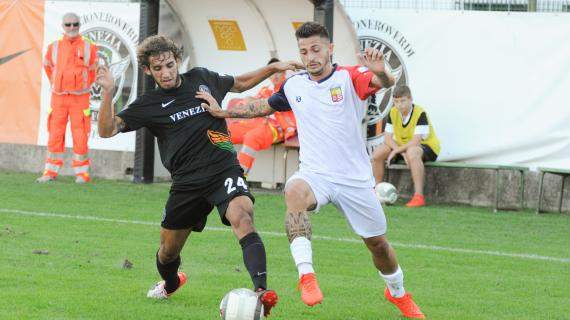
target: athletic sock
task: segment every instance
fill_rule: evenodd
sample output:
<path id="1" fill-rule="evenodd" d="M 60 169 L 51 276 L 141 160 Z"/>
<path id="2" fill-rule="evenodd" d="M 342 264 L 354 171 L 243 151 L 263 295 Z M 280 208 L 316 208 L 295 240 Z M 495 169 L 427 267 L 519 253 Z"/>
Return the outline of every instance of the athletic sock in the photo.
<path id="1" fill-rule="evenodd" d="M 312 252 L 311 241 L 304 237 L 297 237 L 291 242 L 290 247 L 291 252 L 299 273 L 299 277 L 305 274 L 315 272 L 312 265 Z"/>
<path id="2" fill-rule="evenodd" d="M 383 278 L 392 296 L 392 297 L 399 298 L 403 297 L 405 295 L 404 282 L 404 276 L 402 271 L 399 265 L 395 273 L 388 275 L 382 274 L 379 270 L 379 275 Z"/>
<path id="3" fill-rule="evenodd" d="M 268 287 L 267 286 L 266 252 L 262 241 L 257 232 L 251 232 L 238 241 L 242 248 L 244 263 L 249 273 L 256 291 L 260 288 L 264 290 Z"/>
<path id="4" fill-rule="evenodd" d="M 158 271 L 162 278 L 165 282 L 165 291 L 169 294 L 175 291 L 178 287 L 180 281 L 178 275 L 178 269 L 180 265 L 181 261 L 180 255 L 174 260 L 166 264 L 162 264 L 159 260 L 157 251 L 156 262 Z"/>

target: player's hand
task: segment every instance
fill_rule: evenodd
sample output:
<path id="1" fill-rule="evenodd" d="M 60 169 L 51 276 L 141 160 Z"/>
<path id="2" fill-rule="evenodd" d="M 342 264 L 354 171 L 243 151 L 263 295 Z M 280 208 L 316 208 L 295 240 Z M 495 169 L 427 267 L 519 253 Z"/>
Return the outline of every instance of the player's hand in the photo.
<path id="1" fill-rule="evenodd" d="M 113 90 L 115 85 L 113 76 L 108 67 L 103 65 L 101 65 L 97 67 L 96 74 L 96 83 L 106 92 L 112 92 Z"/>
<path id="2" fill-rule="evenodd" d="M 280 62 L 275 62 L 271 65 L 275 68 L 275 72 L 280 72 L 288 70 L 292 70 L 293 71 L 305 69 L 304 65 L 301 63 L 297 61 L 278 61 Z"/>
<path id="3" fill-rule="evenodd" d="M 386 68 L 383 54 L 380 50 L 373 48 L 369 47 L 364 50 L 364 53 L 359 53 L 357 56 L 362 66 L 364 66 L 370 70 L 373 74 L 378 74 L 386 72 Z"/>
<path id="4" fill-rule="evenodd" d="M 202 91 L 198 91 L 197 93 L 196 91 L 196 98 L 205 100 L 208 103 L 201 103 L 201 106 L 209 112 L 213 116 L 217 118 L 226 118 L 227 116 L 227 111 L 223 110 L 215 99 L 210 93 Z"/>

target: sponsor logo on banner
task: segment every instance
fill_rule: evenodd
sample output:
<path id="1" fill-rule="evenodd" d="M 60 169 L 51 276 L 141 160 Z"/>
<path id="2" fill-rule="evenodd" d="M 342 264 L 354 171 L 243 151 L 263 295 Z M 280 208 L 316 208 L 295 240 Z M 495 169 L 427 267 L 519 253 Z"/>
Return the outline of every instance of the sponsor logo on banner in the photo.
<path id="1" fill-rule="evenodd" d="M 375 95 L 371 97 L 366 117 L 367 129 L 367 148 L 370 156 L 376 147 L 383 142 L 382 129 L 382 119 L 388 115 L 389 109 L 392 105 L 392 92 L 395 87 L 401 85 L 408 85 L 408 77 L 405 59 L 410 59 L 415 53 L 412 46 L 401 32 L 390 25 L 378 20 L 372 19 L 361 19 L 353 21 L 353 23 L 357 32 L 361 51 L 368 47 L 378 49 L 384 56 L 386 67 L 394 76 L 396 81 L 393 87 L 380 89 Z"/>
<path id="2" fill-rule="evenodd" d="M 108 66 L 112 74 L 115 81 L 115 93 L 113 97 L 113 101 L 116 112 L 119 112 L 135 99 L 136 95 L 137 68 L 135 48 L 138 41 L 138 30 L 134 28 L 120 18 L 108 12 L 93 12 L 81 16 L 82 28 L 82 35 L 94 42 L 98 48 L 98 64 Z M 90 106 L 92 113 L 92 121 L 96 123 L 97 119 L 102 97 L 102 88 L 94 82 L 91 88 Z M 91 136 L 98 136 L 95 134 Z"/>
<path id="3" fill-rule="evenodd" d="M 209 20 L 210 26 L 214 35 L 218 50 L 242 51 L 246 51 L 246 47 L 242 32 L 236 20 Z"/>

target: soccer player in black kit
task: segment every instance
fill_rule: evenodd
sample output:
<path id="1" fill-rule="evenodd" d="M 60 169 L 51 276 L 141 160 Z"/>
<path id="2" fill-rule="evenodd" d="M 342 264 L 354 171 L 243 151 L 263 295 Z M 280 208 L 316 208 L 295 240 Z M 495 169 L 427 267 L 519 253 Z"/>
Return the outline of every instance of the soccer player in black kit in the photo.
<path id="1" fill-rule="evenodd" d="M 177 73 L 182 53 L 180 48 L 170 39 L 164 36 L 150 36 L 137 47 L 137 60 L 143 71 L 154 78 L 157 88 L 140 96 L 124 110 L 114 115 L 112 104 L 114 81 L 109 69 L 103 66 L 98 68 L 96 81 L 102 87 L 103 95 L 98 122 L 99 135 L 105 138 L 144 127 L 148 128 L 157 139 L 162 162 L 172 175 L 172 184 L 169 197 L 165 206 L 160 235 L 160 247 L 156 256 L 157 269 L 163 280 L 150 289 L 147 296 L 151 298 L 166 299 L 187 282 L 186 274 L 178 271 L 181 260 L 179 255 L 190 233 L 204 230 L 208 214 L 216 206 L 223 224 L 231 226 L 242 248 L 244 262 L 267 315 L 278 299 L 276 292 L 268 289 L 266 282 L 266 255 L 264 245 L 253 225 L 253 197 L 249 190 L 229 136 L 225 120 L 215 118 L 200 105 L 206 101 L 195 96 L 201 92 L 209 92 L 220 104 L 227 92 L 242 92 L 253 87 L 276 72 L 301 68 L 302 64 L 295 62 L 278 62 L 236 77 L 225 75 L 197 67 L 183 74 Z"/>

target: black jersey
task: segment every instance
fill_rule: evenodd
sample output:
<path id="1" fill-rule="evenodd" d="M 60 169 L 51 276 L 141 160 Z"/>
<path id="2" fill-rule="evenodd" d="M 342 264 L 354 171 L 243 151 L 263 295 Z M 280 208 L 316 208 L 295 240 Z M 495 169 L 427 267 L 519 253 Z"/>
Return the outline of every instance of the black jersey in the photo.
<path id="1" fill-rule="evenodd" d="M 206 183 L 215 175 L 230 168 L 239 166 L 234 149 L 229 136 L 225 120 L 214 117 L 200 105 L 205 101 L 195 98 L 196 91 L 208 91 L 220 104 L 227 92 L 232 88 L 234 81 L 233 76 L 221 75 L 203 68 L 194 68 L 181 76 L 182 82 L 178 88 L 167 90 L 157 88 L 139 97 L 125 109 L 116 115 L 124 120 L 126 127 L 122 132 L 126 132 L 136 130 L 146 126 L 157 139 L 162 163 L 170 173 L 173 180 L 172 189 L 195 189 Z"/>

